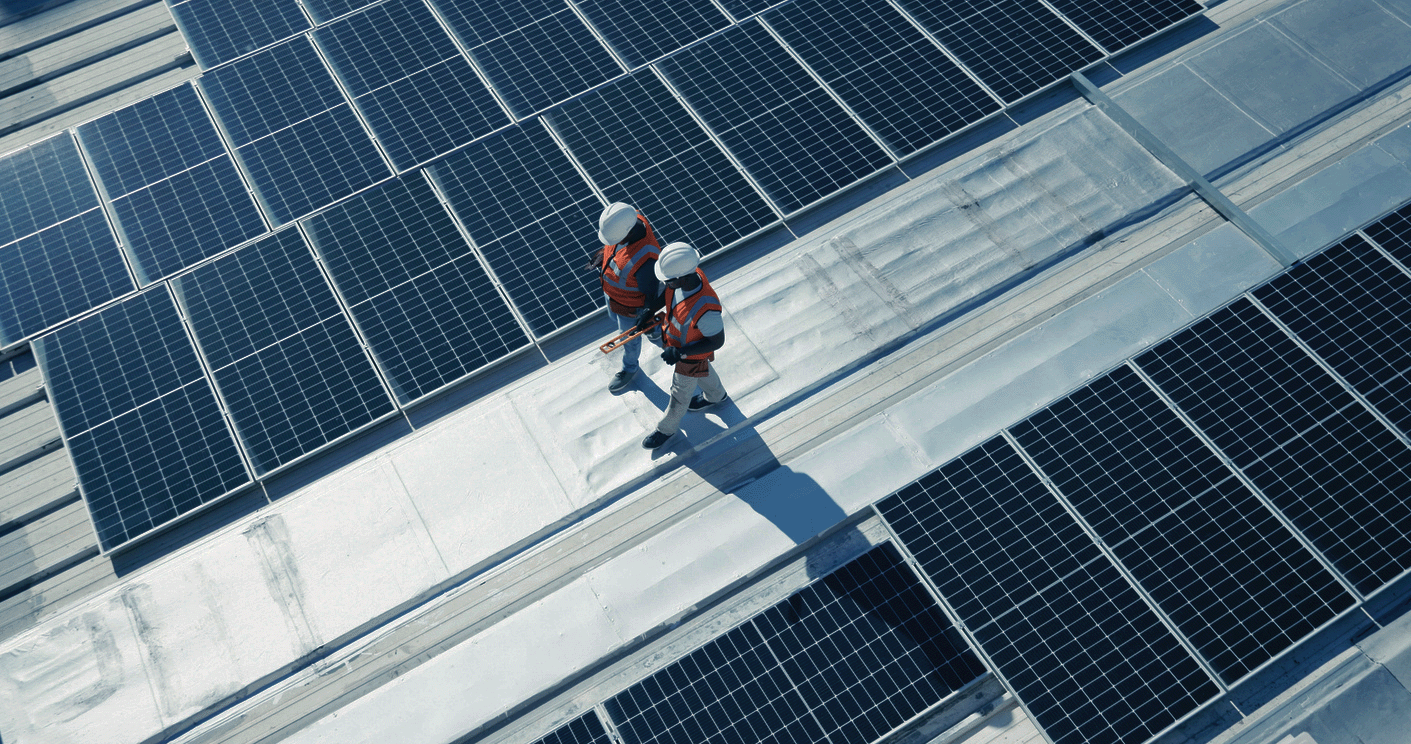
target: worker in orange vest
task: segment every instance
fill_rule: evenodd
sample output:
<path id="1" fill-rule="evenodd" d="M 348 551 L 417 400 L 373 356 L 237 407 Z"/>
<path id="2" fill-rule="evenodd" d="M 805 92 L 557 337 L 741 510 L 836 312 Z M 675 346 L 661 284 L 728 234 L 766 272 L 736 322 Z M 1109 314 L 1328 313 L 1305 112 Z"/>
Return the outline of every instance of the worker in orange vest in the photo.
<path id="1" fill-rule="evenodd" d="M 649 320 L 655 312 L 648 307 L 660 307 L 661 289 L 654 270 L 661 246 L 645 216 L 628 204 L 617 202 L 607 207 L 600 216 L 598 233 L 603 245 L 595 257 L 594 267 L 599 273 L 610 311 L 619 331 L 625 331 Z M 641 338 L 637 337 L 623 345 L 622 369 L 615 374 L 609 385 L 609 391 L 615 395 L 626 390 L 639 370 Z M 654 331 L 649 337 L 657 344 L 657 335 Z"/>
<path id="2" fill-rule="evenodd" d="M 655 267 L 655 276 L 666 285 L 660 305 L 648 306 L 652 313 L 662 306 L 667 310 L 660 327 L 664 344 L 661 360 L 675 366 L 670 401 L 664 416 L 653 431 L 641 442 L 644 449 L 657 450 L 679 431 L 681 420 L 687 412 L 703 411 L 728 400 L 728 396 L 718 375 L 711 365 L 715 351 L 722 347 L 725 339 L 722 309 L 719 299 L 703 272 L 698 268 L 700 257 L 698 252 L 685 242 L 668 244 L 661 252 Z M 648 320 L 638 325 L 643 328 Z M 698 386 L 701 392 L 695 395 Z"/>

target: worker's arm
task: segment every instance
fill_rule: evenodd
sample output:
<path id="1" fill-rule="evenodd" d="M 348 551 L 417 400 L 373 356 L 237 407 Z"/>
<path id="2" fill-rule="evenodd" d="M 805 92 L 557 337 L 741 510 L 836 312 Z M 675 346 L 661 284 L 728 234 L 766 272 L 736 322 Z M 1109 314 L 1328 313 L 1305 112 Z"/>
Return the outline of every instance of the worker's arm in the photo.
<path id="1" fill-rule="evenodd" d="M 716 351 L 724 345 L 725 335 L 721 313 L 712 311 L 704 314 L 697 323 L 697 328 L 705 338 L 680 348 L 678 353 L 681 357 L 701 355 Z"/>
<path id="2" fill-rule="evenodd" d="M 654 270 L 656 259 L 647 259 L 637 273 L 638 288 L 645 296 L 645 306 L 638 311 L 635 326 L 636 330 L 645 330 L 651 327 L 655 322 L 654 317 L 665 305 L 664 288 L 657 278 Z"/>

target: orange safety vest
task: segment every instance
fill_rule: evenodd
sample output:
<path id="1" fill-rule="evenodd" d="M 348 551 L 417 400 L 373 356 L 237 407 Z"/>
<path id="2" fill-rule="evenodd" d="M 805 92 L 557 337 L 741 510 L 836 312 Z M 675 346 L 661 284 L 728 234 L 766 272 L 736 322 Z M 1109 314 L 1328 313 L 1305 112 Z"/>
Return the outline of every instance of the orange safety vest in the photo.
<path id="1" fill-rule="evenodd" d="M 646 261 L 657 259 L 660 249 L 657 239 L 650 224 L 639 211 L 638 217 L 646 227 L 646 234 L 641 240 L 625 245 L 605 245 L 600 273 L 603 289 L 609 300 L 610 309 L 619 315 L 632 316 L 647 303 L 645 294 L 638 289 L 637 272 Z"/>
<path id="2" fill-rule="evenodd" d="M 721 312 L 722 308 L 717 295 L 701 270 L 697 268 L 696 273 L 701 281 L 701 287 L 693 294 L 678 304 L 675 300 L 676 290 L 668 286 L 665 295 L 668 312 L 663 321 L 663 337 L 666 344 L 673 347 L 682 348 L 705 338 L 698 328 L 697 323 L 704 314 L 711 311 Z M 713 361 L 714 351 L 702 355 L 684 356 L 683 360 L 698 361 L 702 360 Z"/>

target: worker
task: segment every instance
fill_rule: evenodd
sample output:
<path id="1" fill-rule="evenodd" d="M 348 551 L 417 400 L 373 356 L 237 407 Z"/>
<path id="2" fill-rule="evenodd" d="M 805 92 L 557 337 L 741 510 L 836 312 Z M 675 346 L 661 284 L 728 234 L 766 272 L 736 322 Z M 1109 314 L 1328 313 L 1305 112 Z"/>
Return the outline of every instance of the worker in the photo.
<path id="1" fill-rule="evenodd" d="M 596 254 L 591 267 L 599 273 L 611 316 L 620 332 L 636 326 L 641 319 L 653 316 L 649 306 L 660 307 L 661 289 L 654 270 L 660 250 L 660 245 L 648 220 L 633 207 L 620 201 L 608 206 L 600 215 L 598 235 L 603 245 Z M 641 338 L 637 337 L 623 345 L 622 367 L 610 381 L 609 391 L 616 395 L 627 389 L 638 372 Z M 654 343 L 659 343 L 656 330 L 649 335 Z"/>
<path id="2" fill-rule="evenodd" d="M 659 304 L 647 306 L 652 313 L 663 307 L 667 310 L 660 324 L 664 349 L 660 357 L 668 364 L 675 365 L 668 408 L 654 431 L 643 440 L 642 447 L 652 450 L 658 449 L 679 431 L 685 413 L 702 411 L 725 402 L 728 396 L 716 371 L 710 363 L 714 358 L 714 352 L 722 347 L 725 339 L 722 309 L 719 299 L 703 272 L 698 268 L 700 257 L 695 249 L 682 241 L 668 244 L 661 252 L 653 272 L 666 288 Z M 655 320 L 653 315 L 639 321 L 637 328 L 644 328 Z M 701 392 L 694 395 L 698 386 Z"/>

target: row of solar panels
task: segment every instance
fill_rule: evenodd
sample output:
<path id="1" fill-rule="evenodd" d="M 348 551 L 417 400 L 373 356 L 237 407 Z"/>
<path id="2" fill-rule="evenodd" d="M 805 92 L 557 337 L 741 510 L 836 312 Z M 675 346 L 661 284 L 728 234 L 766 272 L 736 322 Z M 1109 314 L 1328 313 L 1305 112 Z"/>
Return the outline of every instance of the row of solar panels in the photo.
<path id="1" fill-rule="evenodd" d="M 879 502 L 877 510 L 963 630 L 964 643 L 889 544 L 875 549 L 844 576 L 875 575 L 874 584 L 914 598 L 904 611 L 879 603 L 819 618 L 814 587 L 760 615 L 608 701 L 604 712 L 624 743 L 717 741 L 872 742 L 975 676 L 972 648 L 999 675 L 1054 744 L 1148 741 L 1411 569 L 1411 218 L 1411 204 L 1360 234 L 1353 235 Z M 541 740 L 545 744 L 610 741 L 592 714 Z M 891 648 L 872 639 L 897 631 L 923 649 L 924 663 L 912 652 L 858 650 Z M 761 637 L 774 654 L 760 655 Z"/>
<path id="2" fill-rule="evenodd" d="M 201 78 L 0 160 L 0 346 L 12 345 L 121 297 L 124 301 L 45 338 L 52 392 L 80 481 L 104 547 L 109 549 L 279 468 L 599 309 L 602 300 L 584 264 L 596 214 L 608 200 L 629 200 L 646 210 L 666 239 L 687 238 L 707 251 L 732 244 L 1001 107 L 891 0 L 793 0 L 744 23 L 706 24 L 716 34 L 557 106 L 545 115 L 515 123 L 462 51 L 476 28 L 486 44 L 571 6 L 501 6 L 502 18 L 477 5 L 388 0 L 208 71 Z M 1105 54 L 1041 3 L 977 5 L 964 22 L 935 20 L 960 6 L 907 5 L 932 35 L 1020 17 L 1024 39 L 1068 39 L 1054 47 L 1012 45 L 1000 34 L 973 48 L 996 54 L 976 76 L 1002 75 L 1014 97 L 1036 89 Z M 1200 10 L 1186 0 L 1164 0 L 1078 13 L 1125 44 Z M 714 4 L 650 4 L 629 15 L 667 28 Z M 564 45 L 526 41 L 511 48 L 546 62 L 535 69 L 553 78 L 575 67 L 554 57 Z M 274 3 L 221 16 L 250 28 Z M 65 347 L 84 348 L 83 369 L 109 374 L 73 374 Z M 699 36 L 658 29 L 663 51 Z M 184 371 L 160 380 L 144 370 L 169 367 Z M 544 99 L 579 93 L 588 83 L 579 81 Z M 141 314 L 147 325 L 116 327 Z"/>

